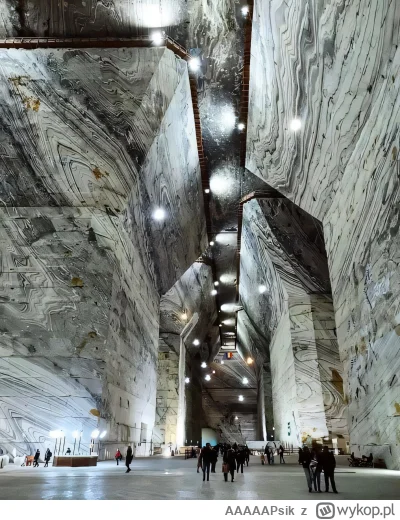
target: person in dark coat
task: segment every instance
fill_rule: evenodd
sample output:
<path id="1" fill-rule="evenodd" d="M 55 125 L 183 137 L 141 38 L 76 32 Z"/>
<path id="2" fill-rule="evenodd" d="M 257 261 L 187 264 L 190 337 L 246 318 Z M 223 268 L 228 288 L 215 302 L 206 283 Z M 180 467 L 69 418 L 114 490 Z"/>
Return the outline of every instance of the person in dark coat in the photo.
<path id="1" fill-rule="evenodd" d="M 239 468 L 241 471 L 242 474 L 245 461 L 245 451 L 242 449 L 238 451 L 236 455 L 237 467 L 237 473 L 239 473 Z"/>
<path id="2" fill-rule="evenodd" d="M 265 449 L 265 453 L 267 457 L 268 464 L 270 465 L 271 463 L 271 452 L 269 446 L 267 445 Z"/>
<path id="3" fill-rule="evenodd" d="M 49 462 L 52 456 L 52 453 L 49 448 L 48 448 L 45 453 L 44 461 L 45 461 L 44 467 L 48 467 Z"/>
<path id="4" fill-rule="evenodd" d="M 245 461 L 247 466 L 249 465 L 250 455 L 250 451 L 248 447 L 246 445 L 245 450 Z"/>
<path id="5" fill-rule="evenodd" d="M 234 476 L 236 467 L 236 456 L 235 452 L 232 448 L 228 447 L 228 448 L 225 452 L 223 458 L 224 465 L 228 465 L 225 468 L 224 475 L 224 479 L 226 483 L 228 480 L 228 473 L 232 474 L 231 475 L 231 482 L 235 481 L 234 480 Z"/>
<path id="6" fill-rule="evenodd" d="M 316 447 L 311 453 L 312 459 L 310 466 L 311 473 L 314 486 L 314 492 L 321 492 L 320 485 L 320 479 L 323 467 L 322 466 L 322 456 L 320 448 Z"/>
<path id="7" fill-rule="evenodd" d="M 284 454 L 284 449 L 282 445 L 281 444 L 278 450 L 278 451 L 280 458 L 280 463 L 284 463 L 285 465 Z"/>
<path id="8" fill-rule="evenodd" d="M 126 473 L 128 473 L 131 471 L 130 464 L 132 463 L 133 457 L 133 452 L 131 446 L 128 446 L 125 464 L 127 468 Z"/>
<path id="9" fill-rule="evenodd" d="M 203 474 L 203 481 L 205 481 L 206 471 L 207 473 L 207 481 L 209 481 L 210 466 L 211 464 L 213 455 L 210 443 L 207 443 L 206 445 L 201 451 L 199 459 L 199 464 L 202 468 Z"/>
<path id="10" fill-rule="evenodd" d="M 39 467 L 39 463 L 40 451 L 38 448 L 34 456 L 33 468 L 34 467 Z"/>
<path id="11" fill-rule="evenodd" d="M 310 464 L 312 459 L 310 449 L 306 446 L 305 446 L 299 456 L 299 463 L 302 464 L 305 475 L 307 480 L 308 487 L 310 494 L 312 491 L 312 478 L 310 468 Z"/>
<path id="12" fill-rule="evenodd" d="M 211 449 L 211 473 L 215 473 L 216 465 L 216 464 L 218 460 L 218 449 L 219 448 L 215 447 Z"/>
<path id="13" fill-rule="evenodd" d="M 334 456 L 332 452 L 330 452 L 327 446 L 324 446 L 321 458 L 322 467 L 324 472 L 325 482 L 325 491 L 329 493 L 329 480 L 331 483 L 332 489 L 334 493 L 337 493 L 334 476 L 334 472 L 336 467 L 336 461 Z"/>

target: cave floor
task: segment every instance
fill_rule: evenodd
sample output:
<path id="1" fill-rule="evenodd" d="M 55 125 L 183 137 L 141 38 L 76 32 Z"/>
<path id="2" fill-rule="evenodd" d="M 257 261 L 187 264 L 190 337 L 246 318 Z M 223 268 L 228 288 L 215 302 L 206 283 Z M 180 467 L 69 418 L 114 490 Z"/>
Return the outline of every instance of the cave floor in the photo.
<path id="1" fill-rule="evenodd" d="M 253 456 L 242 474 L 235 476 L 235 483 L 224 482 L 221 470 L 221 458 L 217 462 L 217 474 L 210 474 L 210 482 L 202 482 L 202 473 L 196 474 L 196 459 L 185 460 L 181 457 L 165 458 L 158 457 L 134 459 L 131 474 L 126 474 L 124 465 L 117 467 L 113 461 L 101 462 L 96 468 L 44 468 L 42 463 L 39 468 L 15 467 L 11 464 L 0 470 L 0 500 L 67 499 L 77 500 L 82 499 L 90 500 L 105 499 L 116 500 L 131 499 L 154 500 L 164 499 L 229 500 L 268 500 L 275 499 L 284 500 L 335 499 L 353 500 L 394 499 L 399 498 L 400 482 L 400 471 L 350 468 L 347 464 L 347 457 L 337 457 L 336 482 L 339 494 L 325 493 L 308 493 L 305 477 L 302 468 L 297 464 L 294 456 L 286 457 L 287 465 L 261 466 L 258 457 Z"/>

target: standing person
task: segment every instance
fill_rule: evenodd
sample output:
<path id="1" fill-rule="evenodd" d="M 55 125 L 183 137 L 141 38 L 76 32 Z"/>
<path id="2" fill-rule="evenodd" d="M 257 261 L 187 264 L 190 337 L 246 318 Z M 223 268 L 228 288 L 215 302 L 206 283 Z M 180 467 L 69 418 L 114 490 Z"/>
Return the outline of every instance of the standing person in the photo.
<path id="1" fill-rule="evenodd" d="M 284 449 L 282 445 L 281 444 L 278 451 L 280 458 L 280 463 L 284 463 L 285 465 L 284 454 Z"/>
<path id="2" fill-rule="evenodd" d="M 325 482 L 325 491 L 329 493 L 329 480 L 330 480 L 333 492 L 337 494 L 338 492 L 336 488 L 334 476 L 334 472 L 336 467 L 336 461 L 333 453 L 329 451 L 328 446 L 324 446 L 323 451 L 321 458 L 322 467 L 324 472 Z"/>
<path id="3" fill-rule="evenodd" d="M 216 464 L 218 460 L 218 449 L 219 448 L 215 447 L 211 449 L 211 473 L 215 473 Z"/>
<path id="4" fill-rule="evenodd" d="M 312 451 L 312 461 L 310 465 L 310 469 L 312 472 L 312 477 L 314 485 L 314 492 L 321 492 L 320 485 L 320 480 L 322 469 L 322 460 L 319 446 Z"/>
<path id="5" fill-rule="evenodd" d="M 38 448 L 34 456 L 33 468 L 34 467 L 39 467 L 39 463 L 40 451 Z"/>
<path id="6" fill-rule="evenodd" d="M 133 452 L 131 446 L 128 446 L 127 451 L 125 464 L 127 468 L 126 473 L 129 473 L 131 470 L 130 465 L 132 462 L 133 456 Z"/>
<path id="7" fill-rule="evenodd" d="M 123 460 L 122 459 L 122 455 L 118 447 L 116 454 L 115 455 L 116 463 L 117 461 L 117 466 L 119 465 L 119 461 Z"/>
<path id="8" fill-rule="evenodd" d="M 48 467 L 48 464 L 52 456 L 52 453 L 49 448 L 48 448 L 45 453 L 44 461 L 45 461 L 44 467 Z"/>
<path id="9" fill-rule="evenodd" d="M 71 455 L 71 450 L 69 447 L 66 452 L 66 455 Z"/>
<path id="10" fill-rule="evenodd" d="M 272 464 L 271 463 L 271 454 L 269 446 L 267 445 L 265 449 L 265 453 L 267 456 L 268 465 Z"/>
<path id="11" fill-rule="evenodd" d="M 310 469 L 310 465 L 312 458 L 311 459 L 311 454 L 309 449 L 306 445 L 300 454 L 299 459 L 299 463 L 302 464 L 305 475 L 307 480 L 308 487 L 310 494 L 312 491 L 312 481 Z"/>
<path id="12" fill-rule="evenodd" d="M 241 471 L 242 474 L 245 461 L 245 453 L 243 449 L 242 449 L 238 451 L 236 455 L 237 465 L 237 473 L 239 473 L 239 468 Z"/>
<path id="13" fill-rule="evenodd" d="M 248 467 L 249 463 L 250 455 L 250 451 L 248 447 L 246 445 L 245 450 L 245 458 L 246 464 Z"/>
<path id="14" fill-rule="evenodd" d="M 271 464 L 274 465 L 274 464 L 275 448 L 276 447 L 272 448 L 271 448 L 270 452 L 270 456 Z"/>
<path id="15" fill-rule="evenodd" d="M 225 483 L 226 482 L 228 481 L 228 471 L 231 475 L 231 482 L 234 482 L 234 475 L 236 467 L 236 458 L 235 451 L 229 446 L 228 446 L 225 452 L 223 457 L 224 465 L 223 470 Z"/>
<path id="16" fill-rule="evenodd" d="M 207 481 L 209 481 L 210 466 L 211 464 L 212 456 L 212 452 L 211 448 L 210 443 L 207 443 L 206 445 L 201 451 L 199 459 L 200 466 L 202 467 L 203 475 L 203 481 L 205 481 L 206 471 L 207 473 Z"/>

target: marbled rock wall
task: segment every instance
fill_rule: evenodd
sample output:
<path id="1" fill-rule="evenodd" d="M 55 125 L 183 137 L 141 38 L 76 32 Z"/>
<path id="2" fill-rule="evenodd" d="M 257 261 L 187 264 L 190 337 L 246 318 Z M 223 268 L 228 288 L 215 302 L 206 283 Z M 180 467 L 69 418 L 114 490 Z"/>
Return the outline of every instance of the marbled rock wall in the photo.
<path id="1" fill-rule="evenodd" d="M 389 468 L 400 468 L 398 425 L 399 388 L 398 371 L 400 340 L 396 331 L 399 326 L 398 210 L 399 200 L 399 128 L 400 4 L 384 0 L 337 2 L 327 8 L 321 2 L 297 0 L 289 4 L 281 0 L 256 1 L 254 14 L 247 155 L 247 167 L 308 212 L 323 222 L 341 358 L 345 368 L 344 387 L 349 406 L 350 448 L 357 453 L 371 451 L 378 457 L 383 456 Z M 301 129 L 295 133 L 289 124 L 293 118 L 301 119 Z"/>
<path id="2" fill-rule="evenodd" d="M 244 207 L 242 237 L 240 294 L 245 311 L 250 315 L 257 328 L 265 330 L 263 336 L 270 339 L 264 342 L 257 342 L 259 335 L 245 323 L 251 320 L 238 317 L 238 336 L 248 345 L 254 344 L 251 354 L 270 362 L 271 372 L 275 430 L 280 440 L 292 443 L 310 438 L 321 438 L 331 434 L 347 436 L 346 411 L 342 394 L 335 383 L 342 372 L 335 333 L 333 310 L 330 296 L 325 294 L 329 285 L 320 224 L 285 199 L 261 199 L 246 203 Z M 252 336 L 253 342 L 245 337 Z"/>
<path id="3" fill-rule="evenodd" d="M 142 439 L 150 440 L 155 417 L 160 295 L 169 289 L 206 247 L 206 240 L 195 127 L 186 64 L 164 49 L 117 49 L 86 51 L 0 51 L 2 81 L 0 96 L 0 191 L 4 207 L 1 216 L 1 259 L 0 300 L 2 333 L 0 347 L 2 370 L 0 402 L 0 444 L 23 453 L 48 446 L 49 430 L 62 429 L 70 436 L 73 430 L 84 430 L 83 444 L 88 443 L 90 431 L 98 422 L 108 430 L 108 442 L 135 441 L 137 454 L 149 452 Z M 16 388 L 25 388 L 31 406 L 24 408 Z M 162 223 L 153 219 L 154 209 L 164 207 L 167 216 Z M 10 379 L 9 366 L 19 367 Z"/>

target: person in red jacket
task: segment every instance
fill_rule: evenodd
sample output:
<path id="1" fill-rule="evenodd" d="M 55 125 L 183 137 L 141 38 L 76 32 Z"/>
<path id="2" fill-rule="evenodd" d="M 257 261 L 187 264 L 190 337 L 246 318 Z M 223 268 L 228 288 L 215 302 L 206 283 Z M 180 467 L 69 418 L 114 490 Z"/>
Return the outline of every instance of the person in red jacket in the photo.
<path id="1" fill-rule="evenodd" d="M 117 449 L 117 451 L 115 455 L 115 458 L 117 462 L 117 466 L 119 465 L 119 461 L 123 460 L 122 459 L 122 455 L 119 449 Z"/>

